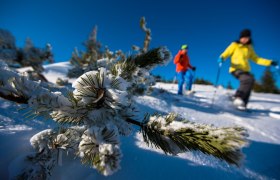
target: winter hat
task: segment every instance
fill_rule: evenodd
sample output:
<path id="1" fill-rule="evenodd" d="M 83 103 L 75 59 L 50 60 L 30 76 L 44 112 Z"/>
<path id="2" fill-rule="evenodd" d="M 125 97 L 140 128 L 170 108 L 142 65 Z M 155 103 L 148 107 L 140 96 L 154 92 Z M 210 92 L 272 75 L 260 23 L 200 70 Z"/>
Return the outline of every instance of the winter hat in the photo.
<path id="1" fill-rule="evenodd" d="M 251 37 L 251 31 L 249 29 L 245 29 L 241 31 L 240 34 L 240 38 L 245 37 Z"/>
<path id="2" fill-rule="evenodd" d="M 188 46 L 189 45 L 185 44 L 181 46 L 182 51 L 183 50 L 188 48 Z"/>

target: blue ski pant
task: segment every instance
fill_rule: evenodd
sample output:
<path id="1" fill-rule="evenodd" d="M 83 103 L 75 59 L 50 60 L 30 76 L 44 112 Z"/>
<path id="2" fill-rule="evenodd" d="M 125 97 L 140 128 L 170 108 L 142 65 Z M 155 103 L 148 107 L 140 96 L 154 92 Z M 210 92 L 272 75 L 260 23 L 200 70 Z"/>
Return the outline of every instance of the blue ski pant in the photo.
<path id="1" fill-rule="evenodd" d="M 194 77 L 193 76 L 192 72 L 190 71 L 183 72 L 182 70 L 182 72 L 178 72 L 177 74 L 178 84 L 178 94 L 181 95 L 183 94 L 183 86 L 185 82 L 185 75 L 186 77 L 186 90 L 191 90 L 193 82 Z"/>

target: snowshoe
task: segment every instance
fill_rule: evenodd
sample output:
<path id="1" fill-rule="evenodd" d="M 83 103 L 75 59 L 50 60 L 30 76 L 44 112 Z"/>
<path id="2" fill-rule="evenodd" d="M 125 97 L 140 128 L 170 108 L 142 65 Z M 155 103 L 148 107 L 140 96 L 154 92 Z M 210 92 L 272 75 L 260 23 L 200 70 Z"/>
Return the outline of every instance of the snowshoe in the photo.
<path id="1" fill-rule="evenodd" d="M 237 97 L 238 98 L 234 98 L 233 103 L 233 104 L 237 110 L 244 111 L 248 110 L 247 109 L 246 106 L 244 102 L 241 98 Z"/>
<path id="2" fill-rule="evenodd" d="M 190 96 L 194 95 L 195 91 L 187 91 L 186 90 L 185 95 Z"/>

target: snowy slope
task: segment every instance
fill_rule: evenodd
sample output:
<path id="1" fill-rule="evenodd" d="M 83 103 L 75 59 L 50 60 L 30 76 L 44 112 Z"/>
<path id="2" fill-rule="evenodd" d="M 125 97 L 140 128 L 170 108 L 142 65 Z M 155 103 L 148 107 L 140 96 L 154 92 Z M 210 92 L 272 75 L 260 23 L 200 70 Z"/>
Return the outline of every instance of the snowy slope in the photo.
<path id="1" fill-rule="evenodd" d="M 213 106 L 211 104 L 215 89 L 211 86 L 197 85 L 194 86 L 195 94 L 190 97 L 176 95 L 177 87 L 175 84 L 167 84 L 159 83 L 154 86 L 155 90 L 151 95 L 141 96 L 134 99 L 143 113 L 147 112 L 151 113 L 158 112 L 165 114 L 169 112 L 175 112 L 192 121 L 199 123 L 213 124 L 216 126 L 231 126 L 236 125 L 244 127 L 248 130 L 249 134 L 250 146 L 243 150 L 246 156 L 244 164 L 241 168 L 230 166 L 212 157 L 204 155 L 198 152 L 190 152 L 181 154 L 175 157 L 166 155 L 159 150 L 149 147 L 144 144 L 141 136 L 137 131 L 130 137 L 122 137 L 121 145 L 123 156 L 121 164 L 122 169 L 111 176 L 105 177 L 99 174 L 95 170 L 80 164 L 79 160 L 64 154 L 63 161 L 63 166 L 56 168 L 52 175 L 52 179 L 172 179 L 170 178 L 180 179 L 280 179 L 280 163 L 278 160 L 278 154 L 280 151 L 280 96 L 278 95 L 253 93 L 249 106 L 250 112 L 243 112 L 233 109 L 228 97 L 234 91 L 228 91 L 218 87 Z M 31 120 L 25 117 L 26 110 L 19 110 L 20 106 L 10 102 L 0 99 L 0 175 L 1 179 L 9 179 L 17 170 L 23 156 L 32 151 L 29 140 L 32 135 L 44 129 L 55 126 L 54 122 L 38 118 Z M 45 66 L 46 70 L 44 74 L 49 81 L 55 82 L 58 77 L 64 79 L 68 70 L 71 66 L 67 63 L 59 63 Z"/>

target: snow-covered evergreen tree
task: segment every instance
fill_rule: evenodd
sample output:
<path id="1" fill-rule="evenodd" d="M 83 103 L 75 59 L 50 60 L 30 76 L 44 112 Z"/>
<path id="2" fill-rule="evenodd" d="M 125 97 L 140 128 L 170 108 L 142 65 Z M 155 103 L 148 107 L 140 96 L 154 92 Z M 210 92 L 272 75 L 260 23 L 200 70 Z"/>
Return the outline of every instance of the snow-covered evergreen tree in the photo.
<path id="1" fill-rule="evenodd" d="M 23 48 L 19 50 L 19 54 L 20 54 L 17 61 L 22 67 L 31 66 L 35 72 L 39 73 L 43 72 L 44 68 L 43 67 L 43 63 L 46 61 L 50 63 L 53 63 L 54 61 L 53 59 L 52 48 L 50 44 L 46 44 L 46 47 L 43 49 L 35 47 L 34 46 L 31 40 L 32 39 L 27 38 L 25 44 L 24 48 Z"/>
<path id="2" fill-rule="evenodd" d="M 254 89 L 255 92 L 259 92 L 270 93 L 280 94 L 280 91 L 276 84 L 276 81 L 274 76 L 269 67 L 267 67 L 262 76 L 261 79 L 260 84 L 259 82 L 255 82 Z"/>
<path id="3" fill-rule="evenodd" d="M 12 65 L 16 60 L 18 55 L 18 52 L 16 47 L 15 40 L 14 36 L 8 31 L 3 29 L 0 29 L 0 59 L 5 60 L 8 65 Z"/>
<path id="4" fill-rule="evenodd" d="M 84 42 L 85 48 L 86 46 L 86 52 L 80 51 L 76 48 L 75 49 L 70 60 L 70 62 L 74 67 L 68 71 L 68 77 L 72 78 L 76 78 L 85 73 L 89 71 L 96 70 L 101 67 L 103 67 L 110 68 L 116 61 L 117 60 L 122 59 L 125 57 L 122 51 L 120 50 L 116 51 L 115 53 L 109 50 L 108 47 L 103 47 L 101 43 L 97 40 L 97 26 L 95 26 L 89 36 L 88 40 Z"/>
<path id="5" fill-rule="evenodd" d="M 6 30 L 0 29 L 0 59 L 4 61 L 11 67 L 25 67 L 30 66 L 33 68 L 33 72 L 29 72 L 29 77 L 34 79 L 35 80 L 41 80 L 46 81 L 46 79 L 42 76 L 41 72 L 44 70 L 43 65 L 43 63 L 47 61 L 47 62 L 52 63 L 54 62 L 51 45 L 48 43 L 45 48 L 40 48 L 34 47 L 33 43 L 32 42 L 28 37 L 24 48 L 17 48 L 15 44 L 15 39 L 13 35 L 8 31 Z"/>
<path id="6" fill-rule="evenodd" d="M 132 85 L 129 90 L 135 94 L 139 94 L 141 95 L 152 91 L 151 85 L 155 85 L 155 78 L 149 73 L 155 64 L 151 63 L 150 66 L 142 67 L 139 63 L 139 68 L 134 67 L 134 62 L 128 62 L 132 59 L 136 59 L 140 63 L 141 60 L 146 59 L 147 61 L 147 56 L 152 63 L 154 58 L 158 58 L 158 49 L 155 49 L 148 52 L 149 48 L 149 46 L 151 39 L 151 30 L 146 27 L 146 22 L 143 16 L 140 21 L 140 25 L 141 29 L 146 33 L 145 38 L 143 48 L 134 45 L 132 48 L 135 53 L 127 57 L 121 50 L 114 52 L 110 51 L 108 47 L 102 48 L 102 44 L 97 40 L 97 25 L 95 27 L 90 35 L 88 40 L 84 43 L 86 47 L 86 52 L 79 52 L 76 48 L 72 55 L 70 62 L 74 67 L 68 71 L 68 77 L 77 77 L 89 71 L 96 70 L 102 67 L 109 69 L 116 67 L 123 66 L 122 64 L 128 65 L 130 66 L 125 68 L 133 68 L 133 71 L 128 71 L 133 78 Z M 145 54 L 147 52 L 150 54 Z M 113 65 L 117 64 L 117 66 Z"/>

